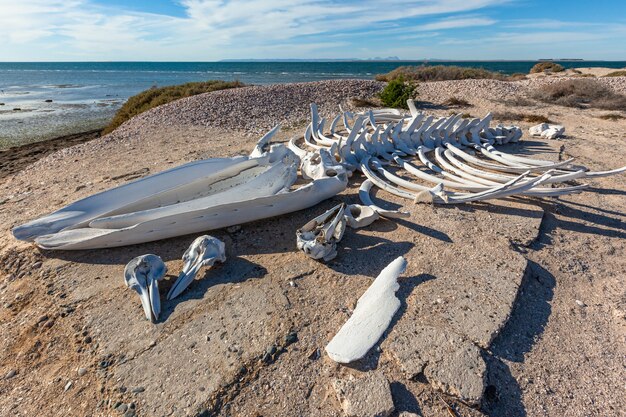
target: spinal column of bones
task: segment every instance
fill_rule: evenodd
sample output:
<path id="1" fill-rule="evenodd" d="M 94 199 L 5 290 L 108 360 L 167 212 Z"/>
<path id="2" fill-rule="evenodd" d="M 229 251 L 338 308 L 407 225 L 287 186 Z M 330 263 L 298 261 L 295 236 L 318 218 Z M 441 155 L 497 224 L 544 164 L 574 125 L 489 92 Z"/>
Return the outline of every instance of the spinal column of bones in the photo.
<path id="1" fill-rule="evenodd" d="M 419 202 L 431 202 L 443 204 L 453 204 L 519 195 L 536 196 L 554 196 L 582 192 L 588 185 L 561 186 L 555 189 L 549 185 L 580 179 L 607 176 L 626 171 L 626 167 L 606 172 L 589 172 L 586 168 L 572 165 L 570 160 L 554 162 L 513 155 L 498 150 L 493 146 L 521 140 L 522 132 L 518 126 L 489 126 L 492 118 L 490 113 L 482 119 L 466 119 L 459 115 L 437 118 L 418 112 L 413 102 L 409 100 L 410 116 L 393 109 L 383 109 L 353 114 L 347 111 L 335 117 L 330 126 L 329 133 L 323 132 L 327 120 L 320 117 L 315 104 L 310 105 L 312 117 L 304 135 L 304 147 L 299 146 L 295 137 L 288 146 L 305 161 L 310 151 L 326 148 L 350 171 L 359 170 L 369 179 L 362 184 L 360 195 L 366 205 L 372 205 L 367 192 L 375 185 L 395 195 Z M 393 164 L 419 179 L 420 183 L 408 180 L 395 174 Z M 378 209 L 383 216 L 393 217 L 399 214 Z"/>

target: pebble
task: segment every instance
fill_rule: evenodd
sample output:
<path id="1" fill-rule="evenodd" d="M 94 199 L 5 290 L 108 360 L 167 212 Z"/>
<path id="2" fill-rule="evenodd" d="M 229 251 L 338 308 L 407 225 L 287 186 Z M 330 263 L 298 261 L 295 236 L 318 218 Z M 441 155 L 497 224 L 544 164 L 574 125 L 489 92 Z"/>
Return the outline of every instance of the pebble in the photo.
<path id="1" fill-rule="evenodd" d="M 35 262 L 32 266 L 32 269 L 37 269 L 41 267 L 43 263 L 41 262 L 43 261 L 37 261 L 39 262 Z"/>
<path id="2" fill-rule="evenodd" d="M 72 387 L 73 383 L 74 382 L 70 381 L 65 385 L 64 390 L 65 391 L 67 391 Z"/>
<path id="3" fill-rule="evenodd" d="M 291 332 L 285 337 L 285 341 L 286 345 L 289 345 L 294 343 L 298 341 L 298 337 L 296 332 Z"/>
<path id="4" fill-rule="evenodd" d="M 141 386 L 140 386 L 132 389 L 131 391 L 136 394 L 141 393 L 145 391 L 145 388 Z"/>
<path id="5" fill-rule="evenodd" d="M 579 300 L 575 300 L 576 304 L 580 307 L 586 307 L 586 305 L 583 301 Z"/>
<path id="6" fill-rule="evenodd" d="M 125 404 L 121 404 L 117 406 L 116 409 L 119 413 L 124 413 L 128 410 L 128 406 Z"/>
<path id="7" fill-rule="evenodd" d="M 87 372 L 87 370 L 88 369 L 80 367 L 82 368 L 79 368 L 77 372 L 80 377 L 84 376 Z"/>
<path id="8" fill-rule="evenodd" d="M 135 410 L 129 409 L 131 410 L 126 411 L 126 414 L 125 412 L 124 417 L 134 417 L 135 415 Z"/>
<path id="9" fill-rule="evenodd" d="M 17 371 L 15 370 L 11 370 L 5 375 L 5 379 L 10 379 L 17 375 Z"/>

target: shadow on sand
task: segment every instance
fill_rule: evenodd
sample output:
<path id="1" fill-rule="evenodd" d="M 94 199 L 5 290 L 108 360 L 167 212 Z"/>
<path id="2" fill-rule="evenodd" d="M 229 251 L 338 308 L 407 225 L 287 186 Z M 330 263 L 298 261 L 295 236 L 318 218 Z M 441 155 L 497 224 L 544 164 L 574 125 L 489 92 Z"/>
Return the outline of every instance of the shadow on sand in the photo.
<path id="1" fill-rule="evenodd" d="M 551 273 L 535 262 L 528 261 L 528 265 L 509 320 L 491 346 L 490 353 L 484 352 L 483 357 L 487 365 L 487 374 L 486 389 L 481 409 L 486 414 L 493 417 L 516 416 L 526 416 L 526 411 L 522 401 L 521 390 L 519 385 L 506 362 L 523 363 L 525 354 L 531 350 L 537 338 L 541 337 L 551 312 L 550 302 L 553 298 L 556 281 Z"/>

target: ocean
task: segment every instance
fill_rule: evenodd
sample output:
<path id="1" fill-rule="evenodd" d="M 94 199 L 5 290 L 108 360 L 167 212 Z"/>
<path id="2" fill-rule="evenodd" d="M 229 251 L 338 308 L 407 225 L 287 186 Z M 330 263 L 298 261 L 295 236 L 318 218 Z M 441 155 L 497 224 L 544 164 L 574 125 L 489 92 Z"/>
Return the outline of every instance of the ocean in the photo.
<path id="1" fill-rule="evenodd" d="M 0 149 L 29 142 L 38 141 L 97 128 L 104 126 L 128 97 L 153 86 L 163 86 L 214 79 L 227 80 L 237 80 L 250 84 L 290 83 L 347 78 L 372 79 L 377 73 L 384 73 L 402 65 L 421 65 L 426 61 L 364 61 L 298 62 L 108 62 L 38 63 L 0 63 Z M 519 72 L 526 73 L 538 61 L 447 61 L 443 62 L 430 62 L 430 64 L 454 65 L 479 67 L 508 74 Z M 565 67 L 602 67 L 621 68 L 626 67 L 626 62 L 606 61 L 557 61 Z"/>

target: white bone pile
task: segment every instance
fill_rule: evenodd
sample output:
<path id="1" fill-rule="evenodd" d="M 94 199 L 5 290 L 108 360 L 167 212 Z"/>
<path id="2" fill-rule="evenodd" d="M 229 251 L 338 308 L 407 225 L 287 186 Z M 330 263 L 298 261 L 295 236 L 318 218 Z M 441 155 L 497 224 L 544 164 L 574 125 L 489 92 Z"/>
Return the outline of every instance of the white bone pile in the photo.
<path id="1" fill-rule="evenodd" d="M 555 139 L 564 135 L 565 130 L 564 126 L 546 123 L 542 123 L 529 128 L 529 133 L 533 136 L 538 136 L 549 139 Z"/>
<path id="2" fill-rule="evenodd" d="M 543 197 L 581 192 L 587 185 L 553 186 L 570 181 L 611 175 L 626 171 L 626 167 L 606 172 L 590 172 L 585 168 L 571 165 L 572 160 L 554 162 L 514 155 L 498 150 L 493 146 L 520 141 L 522 130 L 515 126 L 502 126 L 490 127 L 491 113 L 484 118 L 466 119 L 459 115 L 437 118 L 417 111 L 413 101 L 409 100 L 410 115 L 394 109 L 383 109 L 354 114 L 345 111 L 334 118 L 326 131 L 326 119 L 320 117 L 315 103 L 311 105 L 311 123 L 307 126 L 302 143 L 293 137 L 288 147 L 305 161 L 312 153 L 325 149 L 350 172 L 360 170 L 368 179 L 361 188 L 360 195 L 363 203 L 371 207 L 384 217 L 401 217 L 407 214 L 384 210 L 374 205 L 368 195 L 369 190 L 375 185 L 397 196 L 417 202 L 429 202 L 443 204 L 454 204 L 520 195 Z"/>
<path id="3" fill-rule="evenodd" d="M 314 259 L 329 261 L 337 256 L 336 245 L 343 237 L 346 227 L 357 228 L 368 226 L 379 218 L 379 214 L 371 207 L 354 204 L 347 206 L 343 203 L 336 206 L 308 222 L 296 232 L 297 242 L 297 248 L 301 250 L 308 256 Z"/>

